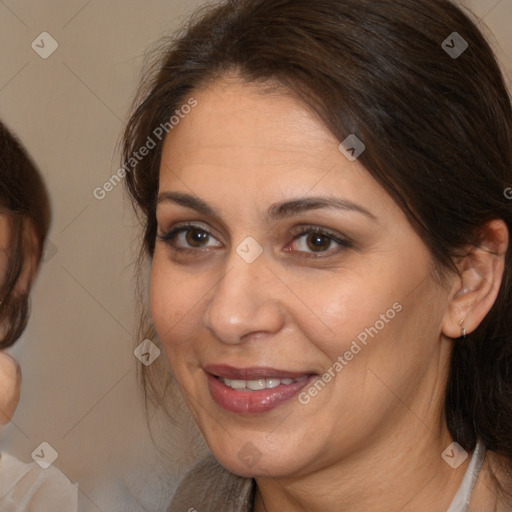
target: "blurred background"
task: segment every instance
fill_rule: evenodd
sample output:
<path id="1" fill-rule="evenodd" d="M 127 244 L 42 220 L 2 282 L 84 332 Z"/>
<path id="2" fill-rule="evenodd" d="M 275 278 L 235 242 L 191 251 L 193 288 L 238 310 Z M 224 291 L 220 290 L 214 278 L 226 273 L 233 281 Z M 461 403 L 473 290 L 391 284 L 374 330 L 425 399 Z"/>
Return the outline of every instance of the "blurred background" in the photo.
<path id="1" fill-rule="evenodd" d="M 141 73 L 145 52 L 162 36 L 173 32 L 203 0 L 0 0 L 0 118 L 20 137 L 44 175 L 51 195 L 54 216 L 44 264 L 32 297 L 32 316 L 24 336 L 10 351 L 20 363 L 23 374 L 21 402 L 11 424 L 3 431 L 0 447 L 25 462 L 32 462 L 31 453 L 43 442 L 48 442 L 59 454 L 54 464 L 79 486 L 80 510 L 95 512 L 155 512 L 165 510 L 177 481 L 192 460 L 183 456 L 183 433 L 176 427 L 174 443 L 167 439 L 164 453 L 150 437 L 137 380 L 137 365 L 142 364 L 132 353 L 138 342 L 136 332 L 134 262 L 138 245 L 136 223 L 120 183 L 99 199 L 93 194 L 120 168 L 118 144 Z M 481 19 L 479 23 L 498 54 L 510 86 L 512 79 L 512 0 L 467 0 L 462 3 Z"/>

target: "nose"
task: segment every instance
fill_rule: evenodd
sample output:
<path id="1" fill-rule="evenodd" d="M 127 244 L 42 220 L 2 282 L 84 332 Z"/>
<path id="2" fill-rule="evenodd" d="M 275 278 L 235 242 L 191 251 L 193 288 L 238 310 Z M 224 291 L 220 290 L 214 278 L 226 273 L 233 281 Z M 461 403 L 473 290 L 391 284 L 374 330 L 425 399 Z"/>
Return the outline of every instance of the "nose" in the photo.
<path id="1" fill-rule="evenodd" d="M 226 266 L 227 272 L 213 290 L 204 314 L 204 326 L 213 333 L 215 337 L 224 343 L 231 344 L 238 344 L 246 342 L 258 335 L 278 333 L 284 324 L 284 315 L 283 306 L 279 300 L 279 289 L 281 284 L 276 276 L 267 266 L 266 260 L 262 254 L 256 261 L 249 263 L 245 262 L 235 252 Z"/>

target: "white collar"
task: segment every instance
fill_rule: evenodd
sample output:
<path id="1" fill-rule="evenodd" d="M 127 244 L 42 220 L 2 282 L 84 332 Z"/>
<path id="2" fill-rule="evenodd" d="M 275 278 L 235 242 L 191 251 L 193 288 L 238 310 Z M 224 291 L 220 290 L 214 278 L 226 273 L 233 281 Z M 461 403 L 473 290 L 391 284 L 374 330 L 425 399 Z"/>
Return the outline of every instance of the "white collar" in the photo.
<path id="1" fill-rule="evenodd" d="M 486 449 L 484 444 L 479 440 L 477 443 L 466 471 L 460 486 L 451 503 L 447 511 L 448 512 L 467 512 L 473 489 L 476 483 L 477 478 L 486 455 Z"/>

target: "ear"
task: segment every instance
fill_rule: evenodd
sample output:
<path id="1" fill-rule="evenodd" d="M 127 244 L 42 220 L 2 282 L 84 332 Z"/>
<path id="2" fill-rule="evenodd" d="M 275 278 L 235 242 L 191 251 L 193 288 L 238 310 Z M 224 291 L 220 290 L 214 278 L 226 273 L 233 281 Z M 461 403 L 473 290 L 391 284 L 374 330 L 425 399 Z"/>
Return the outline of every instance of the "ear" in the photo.
<path id="1" fill-rule="evenodd" d="M 498 219 L 487 222 L 479 228 L 480 243 L 477 247 L 470 246 L 467 253 L 460 261 L 458 265 L 460 276 L 454 279 L 450 301 L 442 323 L 442 333 L 451 338 L 457 338 L 461 336 L 461 326 L 465 329 L 468 334 L 476 329 L 493 306 L 501 286 L 505 265 L 505 257 L 509 242 L 509 233 L 504 220 Z"/>

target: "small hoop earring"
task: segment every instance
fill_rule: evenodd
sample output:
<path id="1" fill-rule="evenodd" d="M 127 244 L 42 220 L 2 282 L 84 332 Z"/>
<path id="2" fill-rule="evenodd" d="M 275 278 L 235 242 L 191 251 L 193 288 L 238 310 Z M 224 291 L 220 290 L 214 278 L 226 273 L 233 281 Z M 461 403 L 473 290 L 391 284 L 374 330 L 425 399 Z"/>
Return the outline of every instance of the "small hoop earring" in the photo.
<path id="1" fill-rule="evenodd" d="M 462 320 L 458 323 L 461 328 L 460 338 L 465 339 L 467 336 L 467 332 L 463 325 L 464 321 L 465 320 Z"/>

